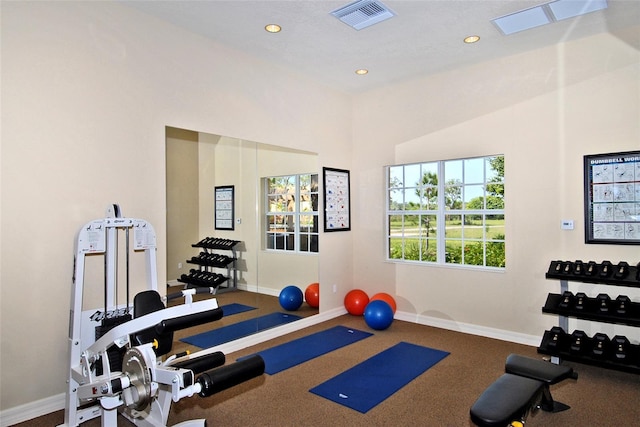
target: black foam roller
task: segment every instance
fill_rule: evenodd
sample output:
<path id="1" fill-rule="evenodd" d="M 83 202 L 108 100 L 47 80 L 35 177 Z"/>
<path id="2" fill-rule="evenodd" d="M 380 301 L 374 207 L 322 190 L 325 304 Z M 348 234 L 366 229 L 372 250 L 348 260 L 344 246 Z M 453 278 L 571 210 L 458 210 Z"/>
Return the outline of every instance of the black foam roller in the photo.
<path id="1" fill-rule="evenodd" d="M 197 381 L 201 386 L 201 390 L 198 394 L 202 397 L 207 397 L 237 385 L 248 380 L 263 374 L 265 369 L 265 363 L 261 356 L 257 355 L 252 355 L 238 362 L 204 373 L 198 377 Z"/>
<path id="2" fill-rule="evenodd" d="M 158 334 L 169 332 L 171 332 L 206 323 L 219 320 L 223 317 L 223 311 L 220 307 L 212 310 L 201 312 L 164 320 L 156 325 L 155 329 Z"/>
<path id="3" fill-rule="evenodd" d="M 194 374 L 198 374 L 221 366 L 225 363 L 226 359 L 225 354 L 219 351 L 213 353 L 202 356 L 177 363 L 171 366 L 186 369 L 188 369 L 194 372 Z"/>

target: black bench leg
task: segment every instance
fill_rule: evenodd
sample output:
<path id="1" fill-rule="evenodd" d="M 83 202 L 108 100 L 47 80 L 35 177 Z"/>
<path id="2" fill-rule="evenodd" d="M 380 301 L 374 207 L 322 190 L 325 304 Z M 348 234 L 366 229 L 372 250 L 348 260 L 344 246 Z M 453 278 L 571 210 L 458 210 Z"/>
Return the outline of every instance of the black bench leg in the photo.
<path id="1" fill-rule="evenodd" d="M 560 412 L 566 410 L 570 408 L 570 406 L 560 402 L 554 401 L 552 396 L 548 385 L 545 385 L 543 392 L 542 401 L 541 399 L 540 407 L 543 411 L 555 413 Z"/>

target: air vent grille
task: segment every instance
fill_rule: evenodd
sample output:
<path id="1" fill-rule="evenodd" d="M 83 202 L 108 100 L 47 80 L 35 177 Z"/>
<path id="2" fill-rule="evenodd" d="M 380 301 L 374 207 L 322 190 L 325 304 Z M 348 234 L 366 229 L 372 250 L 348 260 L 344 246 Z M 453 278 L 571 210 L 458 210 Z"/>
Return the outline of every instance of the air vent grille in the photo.
<path id="1" fill-rule="evenodd" d="M 353 28 L 359 30 L 393 17 L 395 13 L 379 1 L 373 0 L 358 0 L 331 12 L 331 14 Z"/>

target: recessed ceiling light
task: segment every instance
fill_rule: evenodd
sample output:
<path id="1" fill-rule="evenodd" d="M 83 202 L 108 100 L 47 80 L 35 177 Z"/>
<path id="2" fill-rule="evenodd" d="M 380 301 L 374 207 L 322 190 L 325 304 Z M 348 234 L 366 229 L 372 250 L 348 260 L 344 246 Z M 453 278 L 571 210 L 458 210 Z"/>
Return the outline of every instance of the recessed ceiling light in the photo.
<path id="1" fill-rule="evenodd" d="M 276 24 L 269 24 L 265 26 L 265 30 L 268 32 L 273 33 L 277 33 L 281 31 L 281 26 Z"/>
<path id="2" fill-rule="evenodd" d="M 480 37 L 476 35 L 474 35 L 466 37 L 463 39 L 464 43 L 470 44 L 478 42 L 480 39 Z"/>
<path id="3" fill-rule="evenodd" d="M 366 75 L 368 72 L 368 70 L 366 69 L 358 69 L 354 72 L 358 75 Z"/>

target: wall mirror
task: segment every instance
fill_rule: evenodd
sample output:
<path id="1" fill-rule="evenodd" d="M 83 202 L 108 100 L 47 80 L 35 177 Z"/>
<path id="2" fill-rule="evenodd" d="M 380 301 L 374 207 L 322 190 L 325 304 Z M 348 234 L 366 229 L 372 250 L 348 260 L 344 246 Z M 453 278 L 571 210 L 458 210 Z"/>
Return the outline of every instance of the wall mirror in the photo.
<path id="1" fill-rule="evenodd" d="M 296 216 L 293 220 L 307 224 L 302 233 L 289 232 L 288 227 L 292 220 L 288 205 L 299 197 L 317 208 L 317 178 L 319 174 L 317 154 L 235 138 L 182 129 L 166 127 L 167 273 L 168 293 L 184 288 L 183 275 L 198 275 L 197 271 L 204 270 L 230 278 L 218 287 L 215 296 L 226 315 L 219 321 L 181 331 L 175 337 L 174 351 L 182 351 L 182 343 L 193 351 L 204 347 L 189 347 L 188 341 L 193 335 L 211 336 L 214 342 L 235 326 L 247 331 L 259 332 L 273 323 L 276 327 L 280 321 L 275 312 L 290 318 L 311 316 L 318 313 L 318 309 L 303 303 L 297 311 L 287 311 L 279 304 L 278 297 L 284 286 L 295 285 L 304 292 L 307 286 L 318 281 L 318 217 Z M 234 226 L 229 229 L 215 229 L 216 189 L 221 187 L 233 188 L 233 216 Z M 315 191 L 313 195 L 296 193 L 283 195 L 279 183 L 289 176 L 305 176 Z M 236 259 L 230 268 L 204 268 L 194 258 L 231 256 Z M 193 247 L 209 237 L 212 242 L 235 244 L 232 250 Z M 270 199 L 273 207 L 275 198 L 285 201 L 283 215 L 268 215 Z M 287 246 L 288 250 L 282 250 L 288 239 L 306 248 Z M 213 331 L 219 328 L 228 328 L 217 334 Z M 200 295 L 196 298 L 206 298 L 212 295 Z"/>

